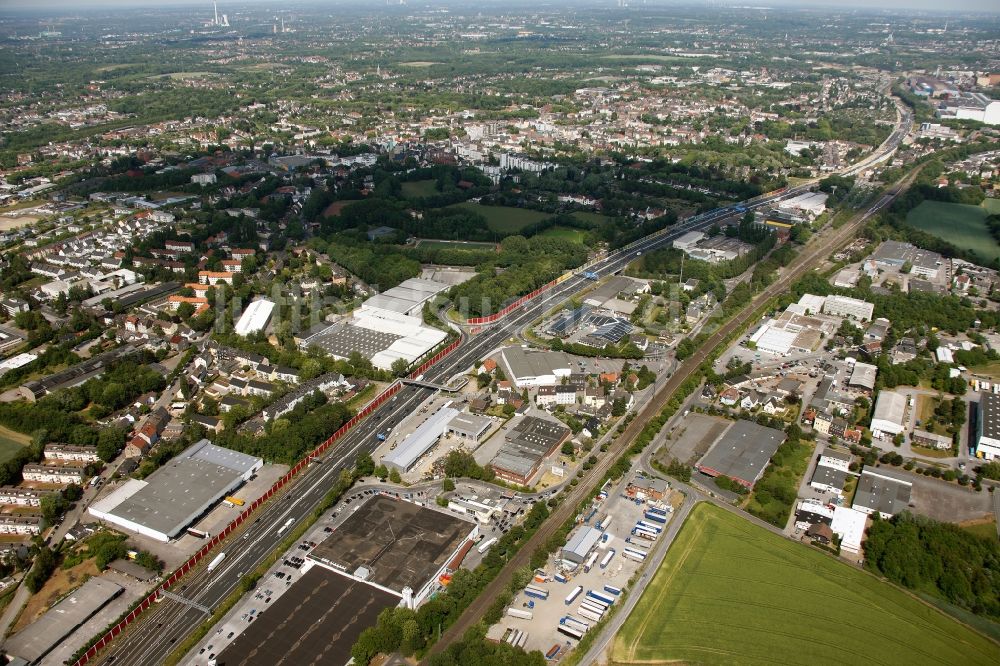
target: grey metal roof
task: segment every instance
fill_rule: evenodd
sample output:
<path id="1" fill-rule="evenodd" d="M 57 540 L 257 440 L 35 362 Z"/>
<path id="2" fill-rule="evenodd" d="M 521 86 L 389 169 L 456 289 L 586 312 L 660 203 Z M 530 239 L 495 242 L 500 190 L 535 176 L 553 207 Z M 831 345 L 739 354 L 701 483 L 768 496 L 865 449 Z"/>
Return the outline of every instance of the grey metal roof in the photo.
<path id="1" fill-rule="evenodd" d="M 581 562 L 593 548 L 602 536 L 602 531 L 592 527 L 581 526 L 569 539 L 562 550 L 562 557 L 571 561 Z"/>
<path id="2" fill-rule="evenodd" d="M 866 509 L 886 514 L 893 515 L 905 509 L 909 502 L 912 488 L 912 481 L 898 472 L 881 468 L 865 468 L 860 476 L 852 507 L 858 509 Z"/>
<path id="3" fill-rule="evenodd" d="M 262 459 L 212 445 L 207 439 L 203 439 L 169 461 L 145 480 L 145 485 L 109 510 L 110 514 L 172 537 L 179 533 L 195 518 L 226 494 L 242 483 L 242 478 L 262 463 Z"/>
<path id="4" fill-rule="evenodd" d="M 33 663 L 41 659 L 59 644 L 82 624 L 122 592 L 124 588 L 101 577 L 93 577 L 50 609 L 47 613 L 7 641 L 6 647 L 8 652 Z"/>
<path id="5" fill-rule="evenodd" d="M 407 471 L 435 444 L 444 432 L 447 423 L 459 413 L 456 409 L 449 407 L 442 407 L 419 426 L 393 450 L 382 458 L 382 463 L 388 466 Z"/>
<path id="6" fill-rule="evenodd" d="M 753 484 L 761 475 L 772 457 L 786 437 L 782 431 L 762 426 L 751 421 L 739 420 L 726 430 L 697 465 L 703 472 L 723 475 Z"/>
<path id="7" fill-rule="evenodd" d="M 1000 440 L 1000 395 L 983 393 L 980 398 L 980 425 L 983 436 L 994 440 Z"/>
<path id="8" fill-rule="evenodd" d="M 519 347 L 503 349 L 502 355 L 512 375 L 516 379 L 535 377 L 554 374 L 556 370 L 569 370 L 572 366 L 572 362 L 566 353 L 553 351 L 528 353 Z"/>
<path id="9" fill-rule="evenodd" d="M 902 425 L 905 412 L 906 402 L 906 397 L 902 394 L 887 390 L 884 390 L 879 393 L 873 414 L 873 420 L 882 420 Z"/>
<path id="10" fill-rule="evenodd" d="M 458 413 L 448 422 L 447 427 L 452 430 L 462 433 L 470 434 L 477 438 L 484 432 L 492 425 L 492 420 L 486 417 L 464 413 Z"/>
<path id="11" fill-rule="evenodd" d="M 843 490 L 849 473 L 843 470 L 838 469 L 821 465 L 817 465 L 811 480 L 814 483 L 819 483 Z"/>

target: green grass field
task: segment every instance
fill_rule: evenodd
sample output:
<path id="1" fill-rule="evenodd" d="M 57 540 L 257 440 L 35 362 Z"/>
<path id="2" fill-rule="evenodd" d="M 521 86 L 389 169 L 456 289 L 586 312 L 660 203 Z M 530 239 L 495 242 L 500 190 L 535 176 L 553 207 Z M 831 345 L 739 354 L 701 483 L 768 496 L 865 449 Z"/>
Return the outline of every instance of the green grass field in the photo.
<path id="1" fill-rule="evenodd" d="M 432 179 L 403 182 L 401 188 L 403 196 L 410 199 L 432 196 L 439 194 L 436 188 L 436 181 Z"/>
<path id="2" fill-rule="evenodd" d="M 586 231 L 570 227 L 556 226 L 542 232 L 539 236 L 558 238 L 574 242 L 582 243 L 586 235 Z"/>
<path id="3" fill-rule="evenodd" d="M 16 432 L 0 426 L 0 463 L 6 462 L 12 458 L 30 442 L 30 437 Z"/>
<path id="4" fill-rule="evenodd" d="M 430 240 L 422 239 L 418 241 L 417 245 L 422 248 L 445 249 L 485 250 L 495 250 L 496 244 L 488 242 L 462 241 L 436 240 Z"/>
<path id="5" fill-rule="evenodd" d="M 486 206 L 471 202 L 459 203 L 453 207 L 471 210 L 485 217 L 490 229 L 499 233 L 516 233 L 527 227 L 551 216 L 548 214 L 533 210 L 504 206 Z"/>
<path id="6" fill-rule="evenodd" d="M 1000 664 L 1000 646 L 900 590 L 817 551 L 769 533 L 720 508 L 704 503 L 695 507 L 662 564 L 615 639 L 612 654 L 613 665 L 684 663 L 693 664 Z"/>
<path id="7" fill-rule="evenodd" d="M 972 250 L 987 259 L 1000 258 L 1000 246 L 990 234 L 985 225 L 984 220 L 990 213 L 986 206 L 977 206 L 930 201 L 925 201 L 908 213 L 907 222 L 917 228 L 939 237 L 962 249 Z M 987 200 L 989 207 L 994 207 L 998 204 Z"/>

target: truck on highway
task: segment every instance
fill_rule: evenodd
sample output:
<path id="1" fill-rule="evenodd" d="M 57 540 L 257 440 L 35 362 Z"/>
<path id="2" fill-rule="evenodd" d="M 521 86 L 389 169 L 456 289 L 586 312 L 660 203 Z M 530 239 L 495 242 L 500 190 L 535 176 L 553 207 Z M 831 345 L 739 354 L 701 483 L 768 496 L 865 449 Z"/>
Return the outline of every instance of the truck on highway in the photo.
<path id="1" fill-rule="evenodd" d="M 586 279 L 590 280 L 595 281 L 599 280 L 599 276 L 596 272 L 590 271 L 582 271 L 582 276 Z"/>
<path id="2" fill-rule="evenodd" d="M 214 571 L 223 561 L 226 557 L 226 552 L 221 552 L 210 562 L 207 568 L 207 571 L 210 572 Z"/>
<path id="3" fill-rule="evenodd" d="M 295 519 L 290 517 L 277 531 L 277 535 L 281 535 L 283 533 L 294 523 Z"/>
<path id="4" fill-rule="evenodd" d="M 387 437 L 386 433 L 382 432 L 376 433 L 376 437 L 378 441 L 382 442 L 386 441 Z"/>

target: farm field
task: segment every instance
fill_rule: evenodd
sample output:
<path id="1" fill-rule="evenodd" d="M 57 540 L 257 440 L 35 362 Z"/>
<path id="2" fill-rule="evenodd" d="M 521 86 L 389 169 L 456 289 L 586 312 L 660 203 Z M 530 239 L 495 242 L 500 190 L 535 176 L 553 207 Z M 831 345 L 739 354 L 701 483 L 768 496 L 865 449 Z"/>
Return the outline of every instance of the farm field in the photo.
<path id="1" fill-rule="evenodd" d="M 973 250 L 985 259 L 992 260 L 1000 257 L 1000 245 L 992 238 L 983 221 L 992 212 L 985 206 L 977 206 L 931 201 L 925 201 L 908 213 L 907 222 L 917 228 L 932 234 L 949 242 L 961 249 Z M 997 206 L 992 200 L 987 200 L 989 207 Z"/>
<path id="2" fill-rule="evenodd" d="M 403 182 L 401 188 L 403 196 L 411 199 L 432 196 L 439 194 L 436 188 L 436 181 L 432 179 Z"/>
<path id="3" fill-rule="evenodd" d="M 919 664 L 942 663 L 987 664 L 1000 662 L 1000 646 L 895 587 L 807 547 L 778 537 L 720 508 L 703 502 L 694 508 L 662 564 L 615 639 L 610 662 L 615 665 L 680 663 L 745 664 L 813 664 L 818 663 Z"/>
<path id="4" fill-rule="evenodd" d="M 3 463 L 11 459 L 22 449 L 31 442 L 29 436 L 10 430 L 6 427 L 0 426 L 0 463 Z"/>
<path id="5" fill-rule="evenodd" d="M 454 208 L 462 208 L 476 212 L 485 218 L 490 229 L 499 233 L 516 233 L 527 227 L 551 216 L 548 214 L 532 210 L 506 206 L 486 206 L 475 203 L 466 202 L 455 205 Z"/>

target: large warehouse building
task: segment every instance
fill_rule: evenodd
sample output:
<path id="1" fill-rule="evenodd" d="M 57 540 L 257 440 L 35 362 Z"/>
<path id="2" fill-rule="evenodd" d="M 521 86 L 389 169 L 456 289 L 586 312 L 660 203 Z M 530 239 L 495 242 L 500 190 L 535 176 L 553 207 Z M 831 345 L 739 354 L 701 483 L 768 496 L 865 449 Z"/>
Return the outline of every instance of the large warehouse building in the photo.
<path id="1" fill-rule="evenodd" d="M 492 461 L 490 465 L 498 477 L 509 482 L 526 485 L 538 470 L 544 458 L 551 454 L 565 441 L 569 438 L 571 431 L 562 424 L 531 416 L 525 416 L 506 436 L 505 441 Z"/>
<path id="2" fill-rule="evenodd" d="M 876 401 L 870 428 L 874 437 L 879 437 L 883 434 L 887 434 L 891 437 L 904 432 L 904 421 L 906 405 L 906 395 L 887 390 L 883 390 L 879 393 Z"/>
<path id="3" fill-rule="evenodd" d="M 235 333 L 241 336 L 244 336 L 264 330 L 270 321 L 276 304 L 270 300 L 264 299 L 259 299 L 251 303 L 243 313 L 235 326 Z"/>
<path id="4" fill-rule="evenodd" d="M 263 461 L 259 458 L 213 445 L 206 438 L 188 448 L 144 480 L 132 479 L 106 497 L 94 503 L 88 510 L 95 517 L 128 530 L 165 542 L 179 535 L 182 531 L 224 497 L 240 486 L 262 467 Z"/>
<path id="5" fill-rule="evenodd" d="M 977 410 L 977 419 L 974 454 L 979 458 L 987 460 L 993 460 L 1000 457 L 1000 395 L 983 393 L 980 397 Z"/>
<path id="6" fill-rule="evenodd" d="M 508 375 L 518 388 L 522 388 L 555 384 L 563 377 L 568 377 L 572 372 L 572 361 L 566 353 L 553 351 L 541 352 L 527 352 L 521 346 L 502 349 L 501 356 L 508 371 Z"/>
<path id="7" fill-rule="evenodd" d="M 913 484 L 912 479 L 903 473 L 881 467 L 870 467 L 866 466 L 859 477 L 855 494 L 853 501 L 852 508 L 870 515 L 878 511 L 882 518 L 887 519 L 906 509 L 909 503 Z"/>
<path id="8" fill-rule="evenodd" d="M 443 331 L 423 325 L 422 307 L 435 295 L 449 288 L 447 284 L 431 280 L 412 278 L 395 287 L 366 300 L 347 323 L 334 324 L 304 339 L 300 344 L 304 349 L 315 345 L 336 358 L 347 359 L 352 352 L 357 352 L 369 359 L 378 368 L 388 370 L 397 359 L 412 363 L 442 342 L 448 335 Z"/>
<path id="9" fill-rule="evenodd" d="M 696 466 L 700 472 L 713 477 L 725 475 L 749 489 L 758 481 L 775 453 L 786 437 L 782 431 L 762 426 L 750 421 L 738 420 L 724 432 Z"/>
<path id="10" fill-rule="evenodd" d="M 402 473 L 407 472 L 414 467 L 418 460 L 432 448 L 446 431 L 449 423 L 453 419 L 460 413 L 450 406 L 450 402 L 432 414 L 409 435 L 383 458 L 381 462 L 388 468 L 397 470 Z"/>
<path id="11" fill-rule="evenodd" d="M 354 512 L 308 555 L 310 560 L 334 571 L 376 587 L 399 597 L 407 607 L 414 608 L 439 586 L 440 577 L 466 542 L 475 540 L 479 533 L 478 525 L 460 517 L 403 500 L 376 495 L 358 510 Z"/>

